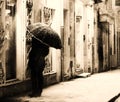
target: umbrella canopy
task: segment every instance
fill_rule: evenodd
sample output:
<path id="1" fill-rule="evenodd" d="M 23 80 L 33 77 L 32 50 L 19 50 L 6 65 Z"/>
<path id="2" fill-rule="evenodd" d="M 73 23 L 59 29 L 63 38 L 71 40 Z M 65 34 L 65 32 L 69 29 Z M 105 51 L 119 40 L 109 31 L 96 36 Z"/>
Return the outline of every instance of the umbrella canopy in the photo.
<path id="1" fill-rule="evenodd" d="M 35 24 L 28 26 L 28 29 L 30 33 L 30 34 L 34 35 L 31 37 L 35 37 L 34 38 L 42 43 L 51 47 L 53 47 L 57 49 L 61 49 L 62 47 L 61 39 L 60 38 L 57 32 L 55 32 L 52 28 L 45 24 L 39 23 L 35 23 Z"/>

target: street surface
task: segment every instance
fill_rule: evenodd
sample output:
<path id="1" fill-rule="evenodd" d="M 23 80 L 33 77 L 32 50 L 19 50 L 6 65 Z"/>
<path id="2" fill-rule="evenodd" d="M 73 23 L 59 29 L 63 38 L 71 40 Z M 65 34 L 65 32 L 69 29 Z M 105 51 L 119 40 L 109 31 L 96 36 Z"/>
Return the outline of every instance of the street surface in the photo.
<path id="1" fill-rule="evenodd" d="M 86 78 L 78 78 L 68 81 L 53 85 L 46 88 L 44 88 L 43 92 L 41 97 L 31 98 L 27 96 L 27 94 L 11 98 L 4 100 L 0 100 L 0 102 L 108 102 L 108 101 L 119 93 L 120 93 L 120 69 L 115 69 L 117 70 L 112 70 L 107 72 L 99 73 L 94 74 Z M 116 102 L 120 102 L 120 98 L 116 100 Z"/>

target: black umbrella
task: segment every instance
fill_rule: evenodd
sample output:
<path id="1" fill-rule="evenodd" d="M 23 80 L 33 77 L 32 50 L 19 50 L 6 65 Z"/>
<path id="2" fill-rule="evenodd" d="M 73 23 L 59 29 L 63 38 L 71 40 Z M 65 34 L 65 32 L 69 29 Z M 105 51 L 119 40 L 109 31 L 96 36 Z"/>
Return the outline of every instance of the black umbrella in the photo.
<path id="1" fill-rule="evenodd" d="M 62 47 L 61 39 L 60 38 L 57 32 L 56 32 L 49 26 L 45 24 L 39 23 L 34 23 L 36 24 L 31 24 L 33 25 L 28 26 L 28 30 L 29 34 L 33 35 L 31 36 L 33 37 L 37 40 L 44 44 L 48 46 L 53 47 L 57 49 L 61 49 Z"/>

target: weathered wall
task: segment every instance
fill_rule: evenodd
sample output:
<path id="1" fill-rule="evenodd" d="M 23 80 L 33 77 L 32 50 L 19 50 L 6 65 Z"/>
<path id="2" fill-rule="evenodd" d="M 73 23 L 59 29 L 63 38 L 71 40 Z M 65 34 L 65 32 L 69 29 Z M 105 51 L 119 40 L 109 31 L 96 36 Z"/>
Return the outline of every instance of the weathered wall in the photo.
<path id="1" fill-rule="evenodd" d="M 86 29 L 85 22 L 86 19 L 85 14 L 87 12 L 84 12 L 84 3 L 82 1 L 78 0 L 76 0 L 75 5 L 75 53 L 76 57 L 75 55 L 76 64 L 75 68 L 76 68 L 82 71 L 83 69 L 84 71 L 84 51 L 85 37 L 85 27 Z"/>

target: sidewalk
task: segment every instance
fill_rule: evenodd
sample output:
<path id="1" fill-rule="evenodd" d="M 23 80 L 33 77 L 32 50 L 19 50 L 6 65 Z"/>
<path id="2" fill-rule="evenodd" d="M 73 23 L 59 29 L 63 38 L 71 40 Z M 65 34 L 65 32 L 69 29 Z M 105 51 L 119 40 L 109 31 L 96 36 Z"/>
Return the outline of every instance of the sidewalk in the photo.
<path id="1" fill-rule="evenodd" d="M 0 100 L 0 102 L 108 102 L 111 98 L 115 96 L 119 93 L 120 93 L 120 69 L 116 69 L 118 70 L 107 71 L 109 72 L 98 73 L 94 74 L 89 77 L 85 78 L 77 78 L 73 80 L 65 82 L 62 82 L 58 84 L 50 86 L 44 89 L 41 97 L 31 98 L 26 95 L 21 96 L 17 97 L 10 98 L 5 100 Z M 120 102 L 120 101 L 116 101 L 119 102 Z"/>

